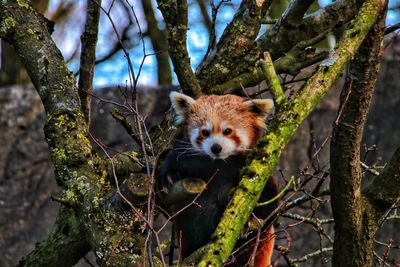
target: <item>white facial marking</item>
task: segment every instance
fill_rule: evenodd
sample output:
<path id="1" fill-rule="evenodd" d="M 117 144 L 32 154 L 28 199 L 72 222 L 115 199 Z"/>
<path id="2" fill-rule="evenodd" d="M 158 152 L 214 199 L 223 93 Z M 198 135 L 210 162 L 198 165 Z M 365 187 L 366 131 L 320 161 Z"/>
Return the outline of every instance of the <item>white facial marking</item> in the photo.
<path id="1" fill-rule="evenodd" d="M 203 141 L 201 145 L 201 149 L 208 155 L 212 158 L 219 158 L 224 159 L 230 156 L 235 154 L 236 150 L 236 144 L 232 139 L 225 137 L 221 134 L 216 134 L 218 135 L 212 135 Z M 222 148 L 221 152 L 217 155 L 212 152 L 211 147 L 215 144 L 219 144 Z"/>
<path id="2" fill-rule="evenodd" d="M 197 128 L 195 128 L 191 130 L 189 134 L 190 140 L 191 143 L 193 147 L 199 149 L 199 147 L 196 142 L 196 140 L 199 135 L 199 129 Z"/>
<path id="3" fill-rule="evenodd" d="M 207 130 L 211 133 L 212 129 L 212 123 L 210 122 L 206 122 L 205 126 L 203 127 L 202 128 L 202 129 L 206 129 Z"/>
<path id="4" fill-rule="evenodd" d="M 240 139 L 241 143 L 240 148 L 243 149 L 248 149 L 250 145 L 250 141 L 246 131 L 245 130 L 241 128 L 237 128 L 236 130 L 236 134 Z"/>

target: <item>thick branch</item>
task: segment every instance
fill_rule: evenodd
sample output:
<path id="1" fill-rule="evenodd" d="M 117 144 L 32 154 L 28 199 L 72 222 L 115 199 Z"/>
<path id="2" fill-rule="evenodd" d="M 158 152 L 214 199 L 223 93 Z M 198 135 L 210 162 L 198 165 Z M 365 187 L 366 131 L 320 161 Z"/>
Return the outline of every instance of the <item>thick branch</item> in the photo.
<path id="1" fill-rule="evenodd" d="M 294 47 L 287 53 L 283 56 L 273 62 L 275 70 L 277 74 L 283 73 L 296 74 L 302 69 L 325 59 L 328 55 L 328 51 L 323 51 L 317 54 L 315 53 L 314 49 L 305 49 L 304 43 L 310 43 L 305 41 L 300 43 Z M 221 94 L 232 93 L 244 87 L 254 86 L 262 82 L 265 78 L 264 71 L 261 67 L 256 66 L 250 70 L 250 72 L 240 74 L 240 75 L 222 84 L 215 85 L 209 92 L 216 94 Z"/>
<path id="2" fill-rule="evenodd" d="M 269 51 L 273 59 L 280 57 L 298 43 L 315 37 L 324 33 L 324 35 L 347 22 L 355 16 L 358 10 L 356 4 L 357 0 L 339 0 L 307 16 L 299 23 L 299 16 L 295 16 L 298 10 L 304 11 L 305 8 L 300 8 L 294 4 L 289 6 L 283 17 L 269 30 L 264 33 L 257 41 L 258 49 L 262 51 Z M 304 1 L 296 1 L 300 3 Z"/>
<path id="3" fill-rule="evenodd" d="M 377 218 L 380 219 L 393 205 L 399 201 L 400 195 L 400 149 L 397 149 L 389 163 L 378 177 L 375 178 L 374 182 L 365 189 L 364 194 L 373 207 Z"/>
<path id="4" fill-rule="evenodd" d="M 93 153 L 91 144 L 87 137 L 87 125 L 80 108 L 80 103 L 75 79 L 67 67 L 60 52 L 55 45 L 47 29 L 44 18 L 25 2 L 21 1 L 1 1 L 0 6 L 0 37 L 11 43 L 21 58 L 41 98 L 46 111 L 48 120 L 45 129 L 46 140 L 48 144 L 58 183 L 63 186 L 65 190 L 63 200 L 74 205 L 76 214 L 84 231 L 86 240 L 95 251 L 100 265 L 106 265 L 110 259 L 114 265 L 124 266 L 135 263 L 142 262 L 144 236 L 132 233 L 141 233 L 142 211 L 136 210 L 118 210 L 110 205 L 113 188 L 109 184 L 106 162 Z"/>
<path id="5" fill-rule="evenodd" d="M 394 204 L 399 201 L 400 195 L 400 149 L 397 149 L 394 154 L 390 162 L 381 174 L 377 177 L 375 179 L 372 184 L 367 187 L 364 192 L 366 197 L 373 207 L 376 213 L 376 218 L 381 218 L 387 211 Z"/>
<path id="6" fill-rule="evenodd" d="M 87 0 L 87 16 L 86 21 L 85 30 L 81 38 L 81 42 L 82 44 L 80 61 L 79 80 L 79 94 L 81 105 L 83 115 L 88 126 L 90 122 L 90 115 L 91 97 L 93 89 L 93 84 L 92 86 L 94 71 L 94 67 L 96 59 L 96 49 L 100 11 L 101 0 L 97 0 L 98 2 L 91 0 Z"/>
<path id="7" fill-rule="evenodd" d="M 242 171 L 242 179 L 215 232 L 212 237 L 212 243 L 199 266 L 219 266 L 228 258 L 243 227 L 248 219 L 251 212 L 254 208 L 266 182 L 271 175 L 277 163 L 281 151 L 302 122 L 316 106 L 319 101 L 328 91 L 330 87 L 343 70 L 348 61 L 352 58 L 383 8 L 381 0 L 371 0 L 365 2 L 358 16 L 352 21 L 332 58 L 324 62 L 295 99 L 282 108 L 282 112 L 273 119 L 267 134 L 257 143 L 250 156 L 251 161 Z"/>
<path id="8" fill-rule="evenodd" d="M 196 75 L 205 93 L 210 93 L 210 88 L 218 82 L 223 82 L 231 79 L 240 74 L 231 72 L 249 53 L 255 45 L 255 40 L 259 32 L 261 21 L 264 16 L 267 9 L 272 1 L 268 0 L 259 1 L 253 0 L 244 0 L 232 21 L 226 28 L 220 40 L 215 48 L 208 55 L 198 67 L 196 73 Z M 254 55 L 254 59 L 259 59 L 259 54 Z"/>
<path id="9" fill-rule="evenodd" d="M 88 242 L 86 241 L 84 232 L 72 209 L 62 207 L 56 221 L 53 229 L 47 238 L 47 239 L 36 245 L 35 249 L 27 255 L 21 259 L 17 266 L 21 267 L 50 266 L 68 267 L 74 265 L 85 255 L 89 252 L 91 248 Z"/>
<path id="10" fill-rule="evenodd" d="M 186 45 L 186 37 L 188 26 L 188 5 L 186 0 L 167 0 L 169 1 L 157 0 L 158 6 L 164 17 L 168 34 L 168 51 L 174 66 L 174 70 L 178 78 L 179 83 L 181 86 L 184 93 L 191 95 L 201 95 L 202 93 L 200 85 L 194 74 L 194 73 L 191 67 L 190 60 Z"/>
<path id="11" fill-rule="evenodd" d="M 371 266 L 374 236 L 376 231 L 377 222 L 375 214 L 369 205 L 362 200 L 361 189 L 362 172 L 360 162 L 360 144 L 364 125 L 369 108 L 381 59 L 380 51 L 385 28 L 384 21 L 385 16 L 381 15 L 377 23 L 371 30 L 356 55 L 354 60 L 350 65 L 350 78 L 342 92 L 338 115 L 333 132 L 330 155 L 331 177 L 330 187 L 331 191 L 331 201 L 332 209 L 335 220 L 335 237 L 333 261 L 333 266 Z M 377 8 L 380 12 L 385 4 L 385 1 L 378 1 Z"/>

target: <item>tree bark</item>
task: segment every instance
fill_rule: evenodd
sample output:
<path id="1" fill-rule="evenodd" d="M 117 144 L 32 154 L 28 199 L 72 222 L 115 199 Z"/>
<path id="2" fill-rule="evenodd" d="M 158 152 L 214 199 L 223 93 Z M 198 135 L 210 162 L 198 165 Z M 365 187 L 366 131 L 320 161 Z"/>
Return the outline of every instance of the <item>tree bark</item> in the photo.
<path id="1" fill-rule="evenodd" d="M 29 77 L 26 71 L 22 64 L 20 59 L 13 48 L 9 44 L 2 40 L 0 41 L 1 48 L 1 55 L 0 78 L 0 86 L 5 86 L 15 84 L 21 84 L 30 82 Z"/>
<path id="2" fill-rule="evenodd" d="M 96 252 L 98 263 L 102 266 L 109 265 L 111 261 L 114 266 L 126 266 L 133 263 L 143 263 L 145 237 L 141 233 L 143 211 L 135 208 L 134 212 L 110 205 L 115 189 L 108 178 L 107 162 L 99 157 L 93 150 L 88 138 L 87 125 L 81 110 L 76 82 L 74 77 L 67 67 L 60 52 L 56 47 L 47 28 L 45 19 L 39 14 L 26 2 L 4 2 L 0 2 L 0 36 L 13 45 L 16 51 L 20 56 L 43 103 L 47 116 L 47 123 L 44 130 L 52 161 L 55 167 L 56 180 L 65 190 L 64 194 L 60 197 L 60 201 L 74 208 L 75 213 L 85 234 L 85 239 Z"/>
<path id="3" fill-rule="evenodd" d="M 87 15 L 85 27 L 85 31 L 81 37 L 81 49 L 79 77 L 79 95 L 81 104 L 81 108 L 88 126 L 90 125 L 91 105 L 91 99 L 92 97 L 93 85 L 94 67 L 96 59 L 96 48 L 98 32 L 98 27 L 100 15 L 100 9 L 101 1 L 96 2 L 91 0 L 87 0 Z"/>
<path id="4" fill-rule="evenodd" d="M 51 266 L 58 267 L 67 267 L 72 266 L 75 264 L 90 251 L 91 247 L 85 238 L 85 234 L 81 226 L 78 218 L 76 218 L 73 210 L 68 208 L 62 207 L 56 221 L 53 229 L 45 241 L 39 243 L 33 251 L 21 259 L 17 266 L 20 267 Z"/>
<path id="5" fill-rule="evenodd" d="M 188 5 L 187 0 L 171 0 L 165 1 L 157 0 L 158 6 L 163 15 L 165 21 L 168 34 L 168 52 L 174 67 L 174 70 L 177 76 L 180 85 L 184 93 L 197 96 L 202 94 L 202 89 L 197 78 L 196 78 L 190 63 L 190 58 L 187 49 L 187 44 L 188 16 Z"/>
<path id="6" fill-rule="evenodd" d="M 334 126 L 331 148 L 331 201 L 332 209 L 335 220 L 335 236 L 333 262 L 333 266 L 371 266 L 373 258 L 373 245 L 379 217 L 373 207 L 361 192 L 362 172 L 360 162 L 360 142 L 374 87 L 381 60 L 381 46 L 385 29 L 385 15 L 382 11 L 379 19 L 367 36 L 350 65 L 349 79 L 342 92 L 338 116 Z M 380 10 L 386 3 L 382 1 L 377 3 Z"/>

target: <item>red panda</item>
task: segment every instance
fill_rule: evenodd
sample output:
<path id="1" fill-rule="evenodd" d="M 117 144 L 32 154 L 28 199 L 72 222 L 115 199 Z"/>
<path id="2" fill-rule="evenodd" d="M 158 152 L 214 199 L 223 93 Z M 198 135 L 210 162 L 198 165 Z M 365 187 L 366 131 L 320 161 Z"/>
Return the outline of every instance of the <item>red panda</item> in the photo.
<path id="1" fill-rule="evenodd" d="M 174 147 L 169 153 L 157 178 L 158 189 L 163 190 L 179 180 L 190 177 L 200 178 L 209 184 L 196 201 L 197 205 L 192 205 L 178 213 L 174 219 L 179 247 L 180 257 L 185 258 L 202 246 L 208 243 L 230 199 L 234 188 L 238 185 L 240 178 L 240 170 L 245 164 L 246 157 L 251 148 L 261 136 L 265 128 L 265 120 L 274 105 L 271 99 L 246 100 L 240 96 L 228 95 L 219 96 L 215 95 L 201 96 L 196 100 L 184 94 L 172 92 L 170 98 L 179 125 L 184 127 L 183 138 L 177 141 Z M 274 243 L 273 227 L 271 225 L 262 236 L 264 240 L 259 242 L 255 258 L 255 267 L 261 267 L 269 266 Z M 254 249 L 254 242 L 249 242 L 253 245 L 247 245 L 243 253 L 231 260 L 228 266 L 244 266 L 249 260 L 250 256 Z M 276 195 L 278 189 L 274 179 L 269 179 L 260 200 L 265 201 Z M 276 203 L 267 206 L 256 208 L 254 213 L 257 218 L 265 219 L 276 207 Z M 239 240 L 238 244 L 245 244 L 247 239 Z M 182 202 L 182 207 L 187 204 Z"/>

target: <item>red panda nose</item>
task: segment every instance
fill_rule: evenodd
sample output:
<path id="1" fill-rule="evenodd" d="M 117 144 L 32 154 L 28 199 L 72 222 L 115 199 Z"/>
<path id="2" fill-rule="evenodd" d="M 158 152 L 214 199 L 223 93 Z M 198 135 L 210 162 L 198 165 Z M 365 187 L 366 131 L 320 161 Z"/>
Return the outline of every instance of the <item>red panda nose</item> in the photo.
<path id="1" fill-rule="evenodd" d="M 213 153 L 217 155 L 222 151 L 222 149 L 221 145 L 220 145 L 216 143 L 214 143 L 211 147 L 212 154 Z"/>

